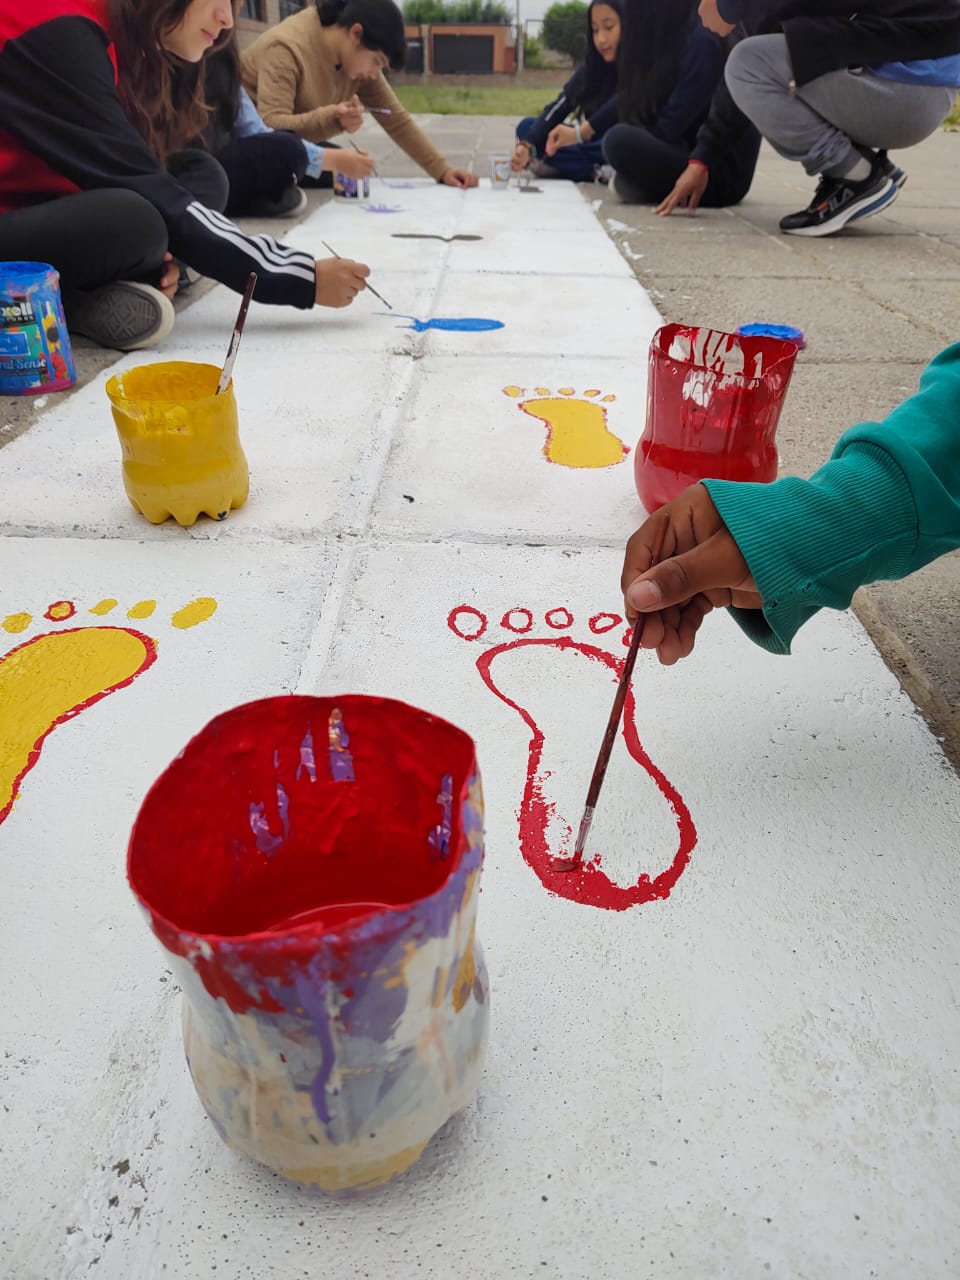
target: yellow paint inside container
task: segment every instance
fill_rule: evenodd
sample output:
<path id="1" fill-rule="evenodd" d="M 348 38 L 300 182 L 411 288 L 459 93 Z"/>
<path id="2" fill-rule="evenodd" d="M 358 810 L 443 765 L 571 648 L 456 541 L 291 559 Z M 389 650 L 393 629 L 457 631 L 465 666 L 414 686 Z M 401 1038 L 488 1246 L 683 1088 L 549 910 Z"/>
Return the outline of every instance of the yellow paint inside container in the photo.
<path id="1" fill-rule="evenodd" d="M 217 520 L 225 519 L 231 509 L 240 507 L 248 497 L 249 477 L 247 462 L 240 443 L 237 410 L 232 381 L 222 395 L 215 394 L 220 372 L 216 366 L 189 362 L 166 362 L 138 367 L 110 378 L 106 387 L 121 445 L 123 481 L 131 505 L 152 523 L 160 523 L 172 515 L 181 526 L 193 525 L 201 513 Z"/>

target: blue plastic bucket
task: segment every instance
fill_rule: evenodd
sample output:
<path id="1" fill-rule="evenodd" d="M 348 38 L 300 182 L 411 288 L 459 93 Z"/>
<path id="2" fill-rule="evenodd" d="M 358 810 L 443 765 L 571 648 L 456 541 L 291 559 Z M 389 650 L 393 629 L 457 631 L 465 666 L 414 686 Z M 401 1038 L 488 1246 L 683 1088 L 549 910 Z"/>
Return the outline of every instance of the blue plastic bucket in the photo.
<path id="1" fill-rule="evenodd" d="M 32 395 L 65 389 L 73 385 L 77 378 L 60 293 L 58 272 L 49 264 L 38 262 L 0 262 L 0 395 Z"/>

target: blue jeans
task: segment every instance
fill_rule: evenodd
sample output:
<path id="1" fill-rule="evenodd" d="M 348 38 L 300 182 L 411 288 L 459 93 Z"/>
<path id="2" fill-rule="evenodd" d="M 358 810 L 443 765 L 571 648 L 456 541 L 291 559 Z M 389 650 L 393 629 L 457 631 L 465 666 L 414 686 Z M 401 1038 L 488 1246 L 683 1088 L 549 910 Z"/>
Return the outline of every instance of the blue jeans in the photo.
<path id="1" fill-rule="evenodd" d="M 574 181 L 588 182 L 593 180 L 595 168 L 604 163 L 601 143 L 596 140 L 561 148 L 551 158 L 544 155 L 537 157 L 554 171 L 553 176 Z M 534 127 L 538 122 L 539 117 L 527 117 L 519 122 L 516 132 L 517 141 L 529 141 Z"/>

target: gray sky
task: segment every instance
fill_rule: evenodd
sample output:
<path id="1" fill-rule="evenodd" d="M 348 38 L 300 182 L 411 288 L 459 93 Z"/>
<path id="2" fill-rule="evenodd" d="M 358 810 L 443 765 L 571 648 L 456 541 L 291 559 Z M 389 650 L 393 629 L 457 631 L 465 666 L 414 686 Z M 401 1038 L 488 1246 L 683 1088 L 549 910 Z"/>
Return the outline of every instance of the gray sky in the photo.
<path id="1" fill-rule="evenodd" d="M 541 19 L 554 0 L 520 0 L 520 14 L 521 22 L 531 19 Z M 506 0 L 507 5 L 515 10 L 517 0 Z M 535 30 L 531 27 L 531 33 Z"/>

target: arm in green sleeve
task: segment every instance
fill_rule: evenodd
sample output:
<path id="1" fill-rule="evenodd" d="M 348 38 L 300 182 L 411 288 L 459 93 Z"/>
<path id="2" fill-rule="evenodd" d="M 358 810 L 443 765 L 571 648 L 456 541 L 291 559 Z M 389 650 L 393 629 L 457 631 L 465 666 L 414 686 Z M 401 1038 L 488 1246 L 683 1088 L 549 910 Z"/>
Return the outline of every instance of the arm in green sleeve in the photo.
<path id="1" fill-rule="evenodd" d="M 808 480 L 787 477 L 767 485 L 708 480 L 704 483 L 719 513 L 743 553 L 764 603 L 762 611 L 731 610 L 748 637 L 773 653 L 788 653 L 796 631 L 821 607 L 846 609 L 857 587 L 877 580 L 902 578 L 960 545 L 960 343 L 936 357 L 923 373 L 918 393 L 897 407 L 882 423 L 863 423 L 849 430 L 839 440 L 829 461 Z"/>

